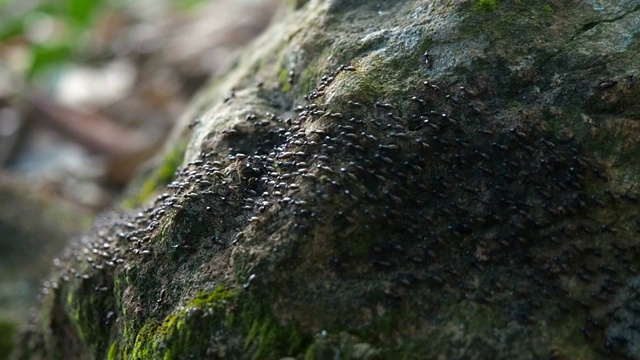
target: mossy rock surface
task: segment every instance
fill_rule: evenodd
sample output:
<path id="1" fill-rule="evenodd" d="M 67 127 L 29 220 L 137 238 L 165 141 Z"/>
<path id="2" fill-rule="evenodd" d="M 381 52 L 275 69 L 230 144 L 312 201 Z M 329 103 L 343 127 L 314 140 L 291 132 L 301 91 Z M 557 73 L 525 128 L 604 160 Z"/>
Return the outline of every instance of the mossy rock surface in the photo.
<path id="1" fill-rule="evenodd" d="M 175 139 L 190 139 L 175 178 L 139 211 L 106 214 L 84 238 L 70 248 L 29 330 L 22 338 L 16 358 L 171 359 L 276 359 L 286 357 L 310 359 L 485 359 L 587 359 L 640 357 L 640 278 L 640 191 L 638 180 L 640 85 L 636 85 L 640 1 L 313 1 L 295 3 L 241 58 L 235 69 L 204 90 L 184 117 L 185 128 Z"/>

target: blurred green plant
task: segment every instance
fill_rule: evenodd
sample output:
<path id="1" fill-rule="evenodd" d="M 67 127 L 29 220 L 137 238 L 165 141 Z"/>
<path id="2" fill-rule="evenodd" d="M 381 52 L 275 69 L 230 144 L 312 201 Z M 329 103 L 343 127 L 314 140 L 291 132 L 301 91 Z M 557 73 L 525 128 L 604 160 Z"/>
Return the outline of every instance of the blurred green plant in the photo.
<path id="1" fill-rule="evenodd" d="M 0 5 L 0 41 L 5 42 L 14 40 L 27 42 L 27 46 L 30 59 L 26 65 L 27 75 L 31 77 L 51 67 L 71 60 L 82 53 L 85 49 L 88 42 L 88 35 L 98 18 L 110 6 L 106 0 L 56 0 L 40 1 L 5 0 Z"/>
<path id="2" fill-rule="evenodd" d="M 27 76 L 31 78 L 51 69 L 72 61 L 81 61 L 87 58 L 91 44 L 91 33 L 101 17 L 110 12 L 120 10 L 131 5 L 132 1 L 117 0 L 113 1 L 101 0 L 0 0 L 0 44 L 15 41 L 26 43 L 28 55 L 24 68 Z M 190 11 L 204 0 L 176 0 L 165 2 L 177 10 Z M 165 5 L 161 1 L 158 5 Z M 152 6 L 150 3 L 144 6 Z"/>

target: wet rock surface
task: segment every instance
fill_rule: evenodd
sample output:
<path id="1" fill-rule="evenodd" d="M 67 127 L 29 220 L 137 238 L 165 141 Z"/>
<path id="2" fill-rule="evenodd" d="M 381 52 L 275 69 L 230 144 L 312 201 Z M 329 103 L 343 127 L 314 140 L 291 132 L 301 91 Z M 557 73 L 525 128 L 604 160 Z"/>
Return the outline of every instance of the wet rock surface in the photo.
<path id="1" fill-rule="evenodd" d="M 56 275 L 46 286 L 40 311 L 23 337 L 16 358 L 278 358 L 288 356 L 317 359 L 332 358 L 598 358 L 638 356 L 638 259 L 640 255 L 637 176 L 639 88 L 635 85 L 639 2 L 553 2 L 501 3 L 490 1 L 311 1 L 284 15 L 242 57 L 234 70 L 213 82 L 184 117 L 184 132 L 175 135 L 175 146 L 132 203 L 144 203 L 140 209 L 109 214 L 65 252 Z M 183 159 L 173 178 L 164 175 L 175 167 L 176 159 Z"/>

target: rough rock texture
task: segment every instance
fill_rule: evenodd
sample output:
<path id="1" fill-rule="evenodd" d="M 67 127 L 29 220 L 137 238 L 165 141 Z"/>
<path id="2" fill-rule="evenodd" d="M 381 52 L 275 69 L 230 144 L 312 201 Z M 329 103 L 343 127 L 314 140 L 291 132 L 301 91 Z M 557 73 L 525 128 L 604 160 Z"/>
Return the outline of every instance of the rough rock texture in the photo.
<path id="1" fill-rule="evenodd" d="M 633 84 L 638 72 L 640 1 L 459 1 L 315 0 L 295 3 L 242 57 L 233 71 L 214 81 L 184 117 L 186 131 L 175 138 L 173 149 L 128 204 L 143 203 L 142 210 L 108 215 L 70 249 L 29 331 L 23 336 L 16 358 L 174 359 L 231 358 L 275 359 L 288 356 L 307 359 L 440 358 L 638 358 L 640 354 L 639 197 L 638 178 L 640 86 Z M 146 202 L 154 190 L 164 194 Z"/>

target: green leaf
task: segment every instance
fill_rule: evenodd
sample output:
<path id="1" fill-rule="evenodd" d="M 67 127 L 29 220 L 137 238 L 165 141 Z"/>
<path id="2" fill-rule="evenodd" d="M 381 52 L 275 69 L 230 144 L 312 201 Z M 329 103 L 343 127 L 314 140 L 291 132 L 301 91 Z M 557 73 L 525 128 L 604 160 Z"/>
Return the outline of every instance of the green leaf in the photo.
<path id="1" fill-rule="evenodd" d="M 32 54 L 32 63 L 29 70 L 30 76 L 40 73 L 44 70 L 53 66 L 68 61 L 72 53 L 70 46 L 66 44 L 62 45 L 52 46 L 42 46 L 34 47 Z"/>
<path id="2" fill-rule="evenodd" d="M 88 26 L 93 19 L 95 13 L 102 8 L 102 0 L 67 0 L 66 4 L 67 9 L 69 18 L 74 20 L 78 25 L 83 26 Z"/>
<path id="3" fill-rule="evenodd" d="M 17 36 L 21 35 L 25 33 L 25 25 L 23 19 L 11 19 L 6 22 L 2 21 L 0 27 L 0 41 L 1 41 Z"/>
<path id="4" fill-rule="evenodd" d="M 176 1 L 178 9 L 182 11 L 189 11 L 194 9 L 198 6 L 204 2 L 204 0 L 179 0 L 177 1 Z"/>

